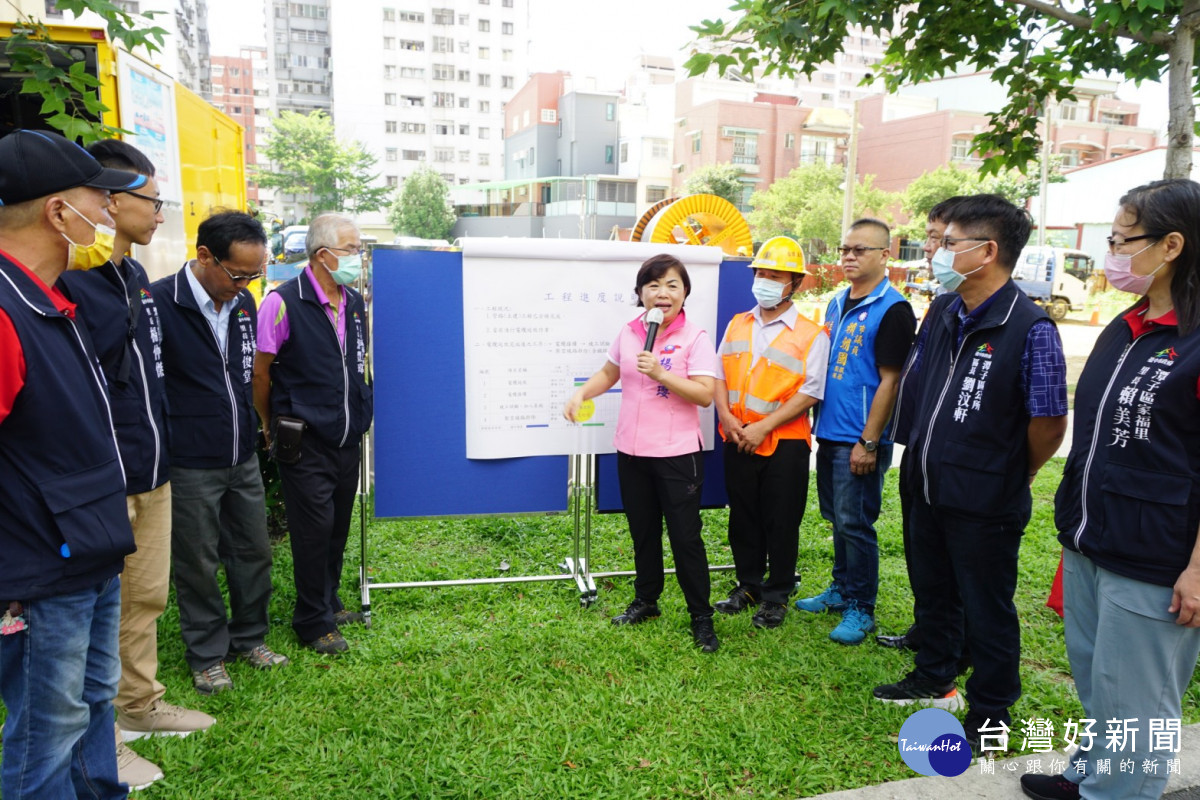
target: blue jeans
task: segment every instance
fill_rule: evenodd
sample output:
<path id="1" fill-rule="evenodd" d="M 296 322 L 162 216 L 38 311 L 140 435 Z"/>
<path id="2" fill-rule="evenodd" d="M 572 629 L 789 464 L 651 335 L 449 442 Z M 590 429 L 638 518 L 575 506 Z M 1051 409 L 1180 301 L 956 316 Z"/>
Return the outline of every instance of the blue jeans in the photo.
<path id="1" fill-rule="evenodd" d="M 0 690 L 6 709 L 0 789 L 5 800 L 72 800 L 79 798 L 110 800 L 128 797 L 127 786 L 117 779 L 112 700 L 116 695 L 120 671 L 118 636 L 120 608 L 120 581 L 115 576 L 82 591 L 25 602 L 26 631 L 0 637 Z"/>
<path id="2" fill-rule="evenodd" d="M 874 525 L 880 513 L 884 476 L 891 463 L 892 444 L 880 444 L 876 452 L 876 470 L 861 477 L 850 472 L 850 457 L 854 444 L 821 440 L 817 452 L 817 485 L 821 516 L 832 523 L 834 548 L 833 582 L 841 587 L 842 597 L 857 601 L 860 610 L 873 614 L 878 585 L 878 542 Z"/>

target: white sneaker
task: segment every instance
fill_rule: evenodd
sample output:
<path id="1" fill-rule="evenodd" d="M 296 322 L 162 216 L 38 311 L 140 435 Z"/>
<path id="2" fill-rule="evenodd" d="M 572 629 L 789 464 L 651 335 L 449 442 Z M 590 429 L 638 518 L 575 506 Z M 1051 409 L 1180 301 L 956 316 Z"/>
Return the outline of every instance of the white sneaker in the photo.
<path id="1" fill-rule="evenodd" d="M 206 730 L 215 723 L 215 719 L 204 712 L 188 709 L 171 704 L 160 698 L 145 713 L 134 715 L 118 711 L 117 716 L 117 724 L 127 742 L 150 736 L 186 736 L 193 732 Z"/>
<path id="2" fill-rule="evenodd" d="M 145 788 L 165 776 L 157 765 L 143 758 L 123 743 L 118 743 L 116 748 L 118 775 L 120 781 L 129 785 L 131 791 Z"/>

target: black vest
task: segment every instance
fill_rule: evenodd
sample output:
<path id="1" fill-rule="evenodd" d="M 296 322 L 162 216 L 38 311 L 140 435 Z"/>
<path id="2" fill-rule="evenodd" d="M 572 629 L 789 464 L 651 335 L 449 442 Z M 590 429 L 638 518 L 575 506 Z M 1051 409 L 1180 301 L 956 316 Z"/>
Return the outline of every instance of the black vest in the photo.
<path id="1" fill-rule="evenodd" d="M 78 591 L 120 573 L 125 555 L 135 550 L 126 508 L 124 479 L 103 379 L 84 326 L 59 313 L 45 293 L 25 272 L 0 254 L 0 307 L 10 318 L 22 348 L 26 369 L 25 381 L 8 416 L 0 424 L 0 578 L 0 601 L 24 601 Z"/>
<path id="2" fill-rule="evenodd" d="M 222 354 L 215 334 L 199 307 L 185 271 L 190 269 L 190 261 L 177 273 L 155 282 L 151 288 L 161 314 L 163 331 L 163 363 L 165 369 L 170 458 L 174 465 L 185 468 L 206 469 L 237 466 L 254 455 L 258 425 L 257 415 L 254 409 L 252 379 L 257 319 L 253 296 L 245 289 L 239 293 L 229 318 L 226 354 Z"/>
<path id="3" fill-rule="evenodd" d="M 974 329 L 957 345 L 958 316 L 953 303 L 943 307 L 936 318 L 928 318 L 929 329 L 922 354 L 914 424 L 910 432 L 910 489 L 936 508 L 965 514 L 1015 520 L 1024 526 L 1031 512 L 1031 497 L 1028 485 L 1028 426 L 1030 421 L 1021 384 L 1021 363 L 1030 327 L 1038 320 L 1048 319 L 1046 313 L 1023 294 L 1011 280 L 994 294 L 991 302 Z"/>
<path id="4" fill-rule="evenodd" d="M 918 389 L 921 381 L 921 372 L 918 364 L 916 373 L 912 371 L 915 362 L 923 351 L 924 342 L 923 338 L 929 334 L 926 329 L 958 296 L 953 293 L 944 293 L 935 297 L 929 307 L 902 369 L 897 395 L 890 423 L 893 441 L 898 444 L 907 446 L 915 420 L 915 408 L 919 393 Z"/>
<path id="5" fill-rule="evenodd" d="M 292 416 L 306 421 L 309 431 L 327 445 L 337 447 L 357 445 L 360 437 L 369 429 L 373 414 L 373 389 L 366 379 L 366 349 L 369 342 L 363 300 L 357 292 L 346 286 L 346 320 L 345 347 L 339 341 L 336 328 L 314 293 L 307 271 L 277 288 L 284 303 L 289 327 L 288 338 L 280 348 L 271 366 L 270 410 L 273 416 Z"/>
<path id="6" fill-rule="evenodd" d="M 1055 502 L 1055 521 L 1061 543 L 1086 555 L 1098 565 L 1120 575 L 1164 586 L 1172 586 L 1188 563 L 1200 524 L 1200 402 L 1196 395 L 1200 369 L 1200 330 L 1181 338 L 1175 326 L 1159 327 L 1134 339 L 1123 314 L 1111 322 L 1099 338 L 1077 383 L 1072 446 Z"/>
<path id="7" fill-rule="evenodd" d="M 149 290 L 150 283 L 144 269 L 134 259 L 126 257 L 119 268 L 111 262 L 91 270 L 65 272 L 58 283 L 67 296 L 79 305 L 78 314 L 87 327 L 108 384 L 115 427 L 126 479 L 126 491 L 131 495 L 151 491 L 169 479 L 164 408 L 165 392 L 161 351 L 161 328 L 158 309 Z"/>

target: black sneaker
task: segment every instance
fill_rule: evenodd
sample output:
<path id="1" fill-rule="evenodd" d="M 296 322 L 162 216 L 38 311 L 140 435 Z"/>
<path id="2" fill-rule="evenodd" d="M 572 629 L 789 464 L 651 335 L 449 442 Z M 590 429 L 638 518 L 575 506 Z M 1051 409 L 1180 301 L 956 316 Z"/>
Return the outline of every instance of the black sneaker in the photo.
<path id="1" fill-rule="evenodd" d="M 901 650 L 906 650 L 915 652 L 918 648 L 915 642 L 911 641 L 907 633 L 899 635 L 878 635 L 874 638 L 878 644 L 883 647 Z"/>
<path id="2" fill-rule="evenodd" d="M 953 682 L 943 685 L 919 678 L 910 673 L 897 683 L 876 686 L 873 692 L 874 697 L 878 700 L 899 705 L 908 705 L 915 704 L 923 706 L 940 708 L 950 711 L 962 710 L 964 703 Z"/>
<path id="3" fill-rule="evenodd" d="M 738 584 L 729 592 L 728 599 L 720 601 L 715 604 L 716 611 L 730 615 L 739 613 L 749 607 L 757 606 L 758 602 L 753 595 L 745 586 Z"/>
<path id="4" fill-rule="evenodd" d="M 304 642 L 304 646 L 309 648 L 323 655 L 335 655 L 347 651 L 349 647 L 348 643 L 339 631 L 334 631 L 323 635 L 311 641 Z"/>
<path id="5" fill-rule="evenodd" d="M 712 616 L 703 616 L 692 618 L 691 627 L 694 643 L 704 652 L 710 653 L 718 650 L 719 642 L 714 630 Z"/>
<path id="6" fill-rule="evenodd" d="M 338 628 L 353 624 L 363 624 L 364 620 L 364 613 L 344 609 L 334 613 L 334 622 Z"/>
<path id="7" fill-rule="evenodd" d="M 612 618 L 611 622 L 615 625 L 628 625 L 637 624 L 646 620 L 660 617 L 660 611 L 656 603 L 635 597 L 623 613 Z"/>
<path id="8" fill-rule="evenodd" d="M 1021 787 L 1025 795 L 1036 800 L 1077 800 L 1081 797 L 1078 785 L 1061 775 L 1026 774 L 1021 776 L 1020 781 Z"/>
<path id="9" fill-rule="evenodd" d="M 769 629 L 779 627 L 782 623 L 786 614 L 787 608 L 784 604 L 770 601 L 763 601 L 759 610 L 752 618 L 752 622 L 755 627 Z"/>

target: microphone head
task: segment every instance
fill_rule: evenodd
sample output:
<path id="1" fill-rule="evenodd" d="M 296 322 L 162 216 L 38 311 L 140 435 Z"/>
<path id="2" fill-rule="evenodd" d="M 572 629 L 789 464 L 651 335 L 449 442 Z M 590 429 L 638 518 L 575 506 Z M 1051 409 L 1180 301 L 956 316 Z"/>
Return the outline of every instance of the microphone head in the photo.
<path id="1" fill-rule="evenodd" d="M 648 325 L 652 324 L 661 325 L 663 321 L 664 317 L 663 311 L 659 308 L 655 307 L 648 310 L 645 315 L 645 324 Z"/>

